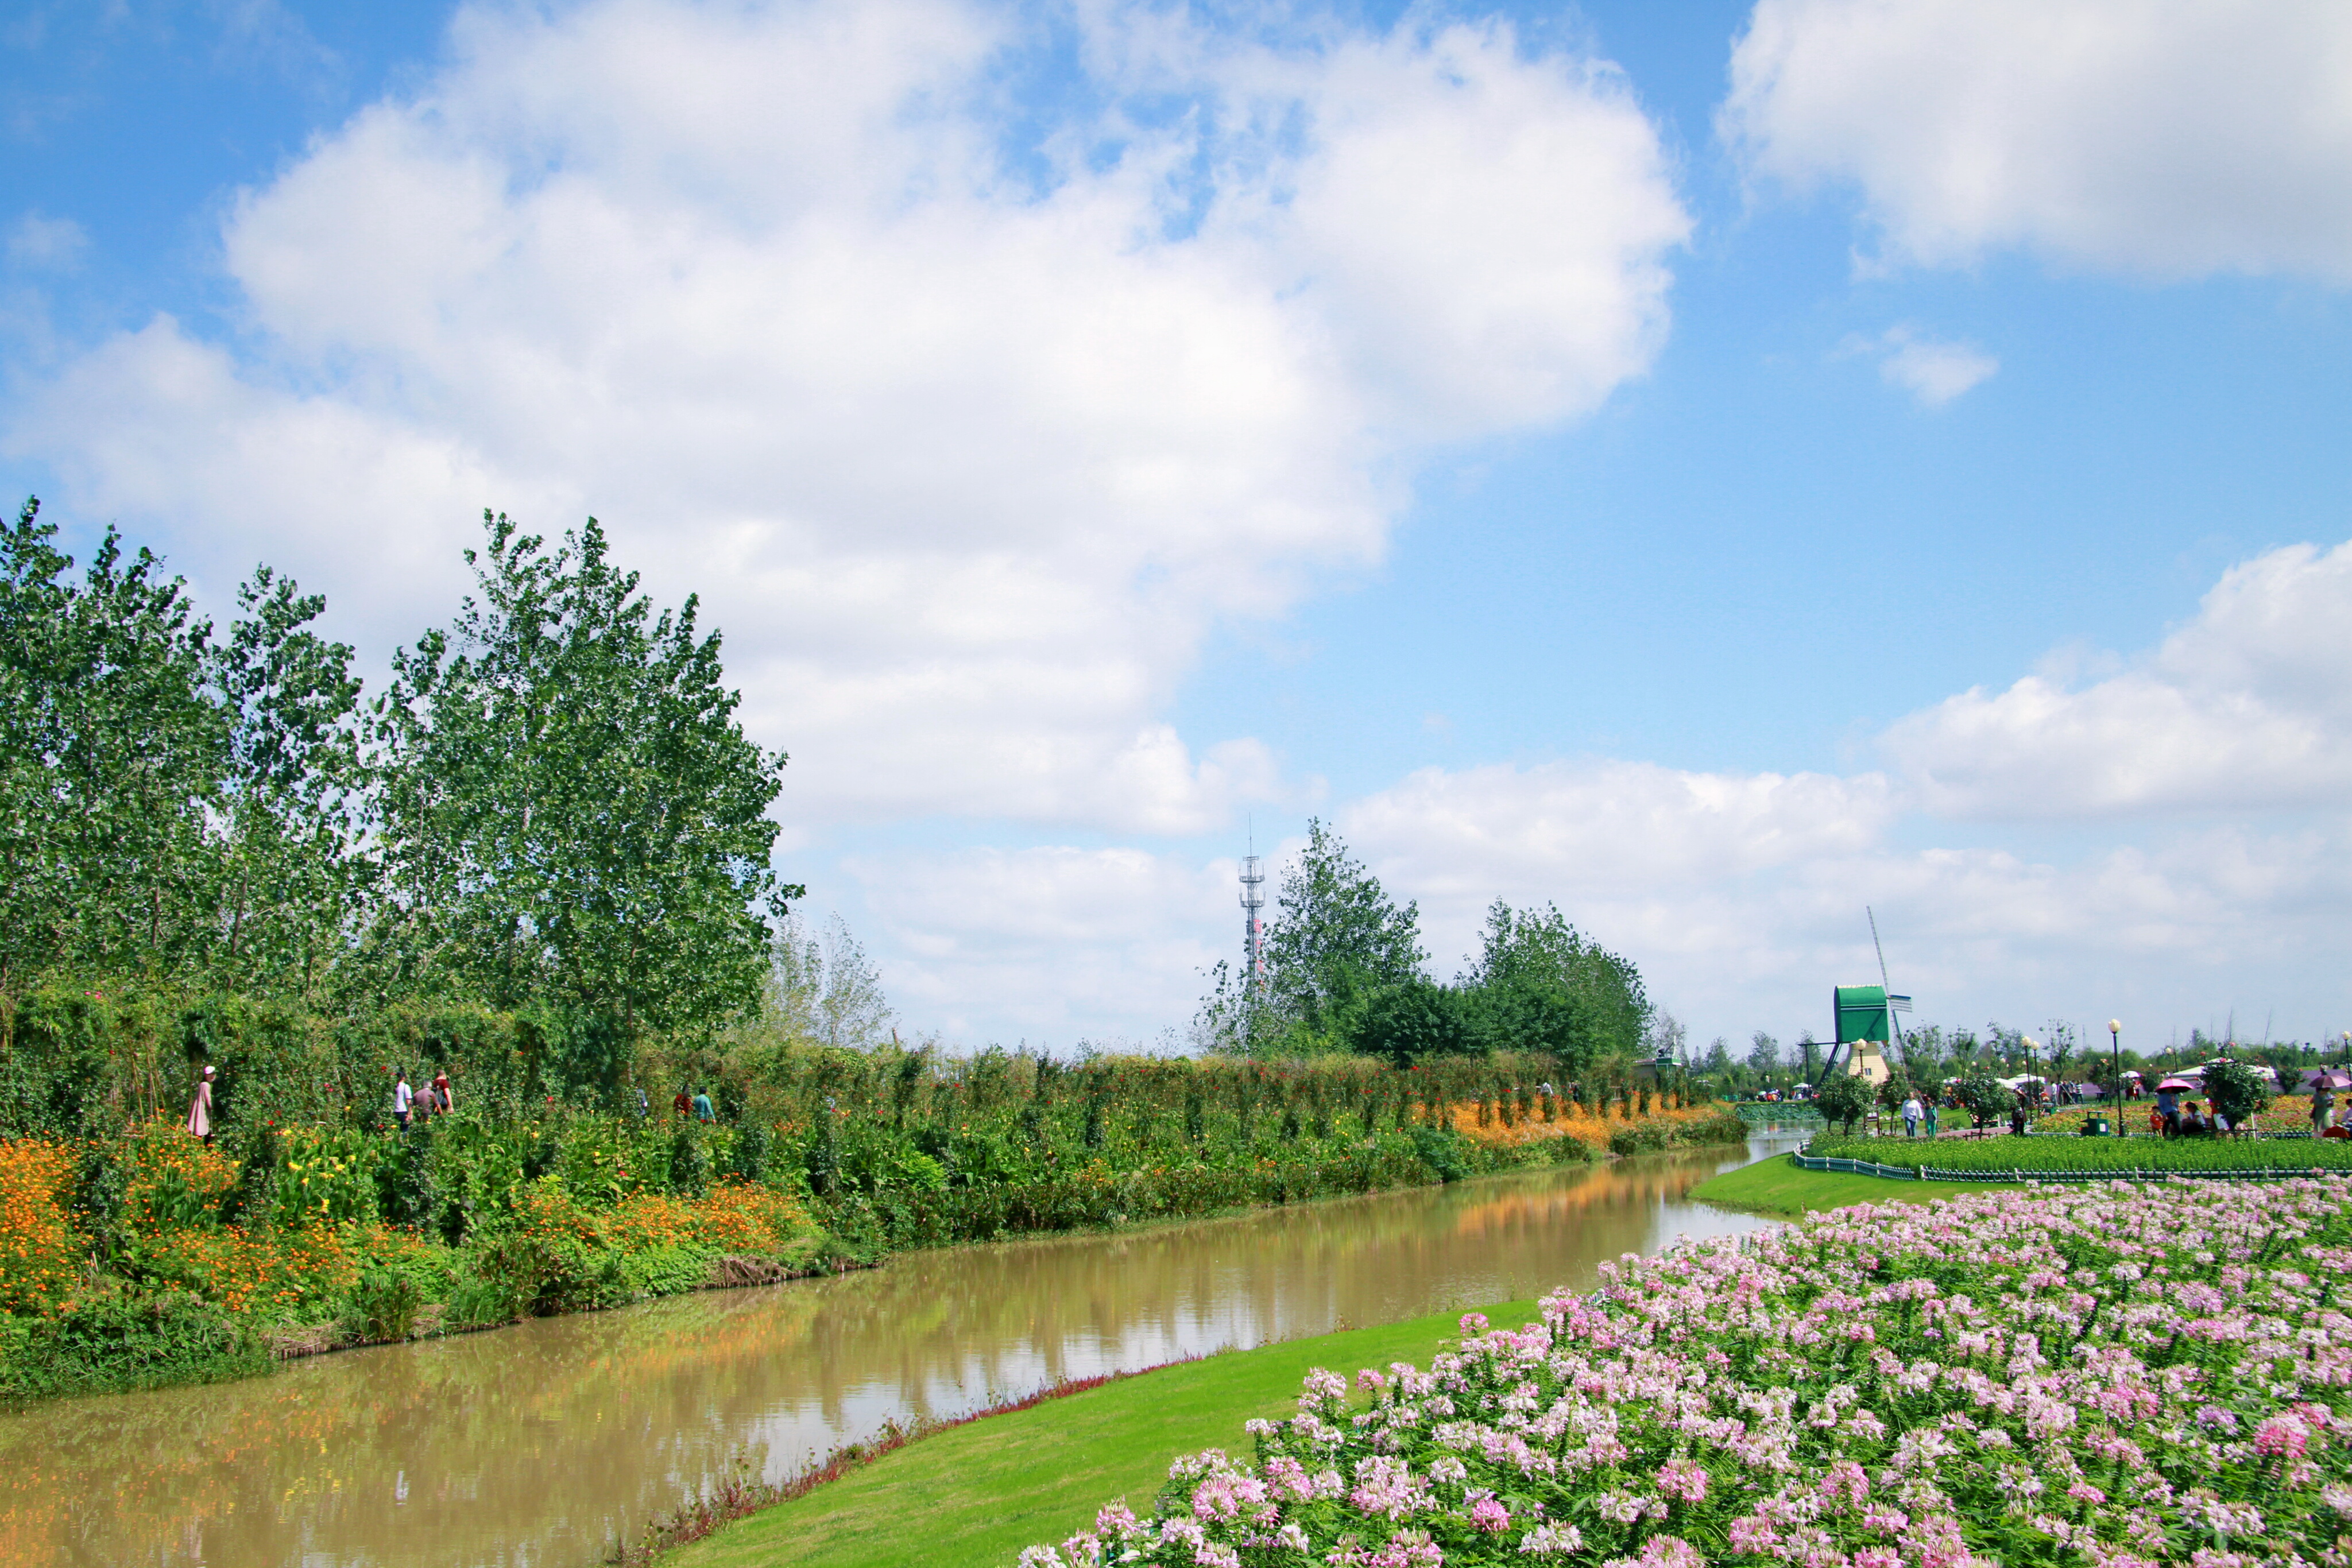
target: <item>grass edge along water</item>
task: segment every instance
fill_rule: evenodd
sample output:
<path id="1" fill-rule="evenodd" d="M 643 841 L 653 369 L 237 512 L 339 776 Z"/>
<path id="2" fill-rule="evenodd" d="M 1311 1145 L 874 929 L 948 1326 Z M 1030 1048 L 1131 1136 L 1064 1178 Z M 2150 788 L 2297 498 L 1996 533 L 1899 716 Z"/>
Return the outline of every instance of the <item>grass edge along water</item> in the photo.
<path id="1" fill-rule="evenodd" d="M 1456 1330 L 1458 1310 L 1394 1322 L 1225 1352 L 1163 1367 L 940 1432 L 853 1469 L 823 1488 L 725 1525 L 700 1542 L 657 1557 L 662 1568 L 747 1568 L 788 1561 L 799 1568 L 883 1568 L 917 1561 L 940 1568 L 1003 1568 L 1031 1542 L 1084 1528 L 1108 1497 L 1125 1490 L 1139 1507 L 1164 1484 L 1169 1456 L 1180 1448 L 1238 1440 L 1244 1421 L 1287 1410 L 1307 1369 L 1327 1363 L 1380 1362 L 1424 1353 L 1436 1337 Z M 1498 1316 L 1536 1311 L 1530 1300 L 1485 1309 Z"/>

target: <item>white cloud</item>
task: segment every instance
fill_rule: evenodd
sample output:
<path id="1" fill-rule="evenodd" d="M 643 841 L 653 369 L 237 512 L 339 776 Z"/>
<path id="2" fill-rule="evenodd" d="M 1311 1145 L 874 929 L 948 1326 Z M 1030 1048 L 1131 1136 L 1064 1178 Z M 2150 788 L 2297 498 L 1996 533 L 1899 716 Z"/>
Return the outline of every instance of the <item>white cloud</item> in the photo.
<path id="1" fill-rule="evenodd" d="M 2143 661 L 2076 690 L 2048 675 L 2028 676 L 1996 695 L 1974 688 L 1896 723 L 1883 743 L 1928 809 L 1941 815 L 1987 818 L 2084 817 L 2177 810 L 2239 811 L 2340 808 L 2352 793 L 2352 542 L 2325 552 L 2308 544 L 2277 549 L 2231 569 L 2203 599 L 2198 614 Z"/>
<path id="2" fill-rule="evenodd" d="M 222 249 L 247 319 L 234 350 L 163 319 L 92 349 L 8 410 L 5 443 L 64 475 L 61 517 L 121 517 L 217 589 L 264 559 L 329 591 L 345 630 L 383 647 L 446 615 L 462 579 L 456 555 L 485 503 L 551 532 L 593 510 L 658 593 L 702 591 L 761 737 L 794 753 L 787 811 L 823 821 L 942 811 L 1185 833 L 1280 789 L 1276 758 L 1246 739 L 1196 751 L 1160 716 L 1212 624 L 1281 612 L 1318 575 L 1376 561 L 1413 461 L 1433 444 L 1572 418 L 1646 367 L 1664 329 L 1665 258 L 1688 229 L 1654 129 L 1612 71 L 1579 57 L 1527 54 L 1499 23 L 1234 42 L 1148 10 L 1086 13 L 1087 81 L 1025 141 L 1022 38 L 998 13 L 942 0 L 845 6 L 608 0 L 560 13 L 471 7 L 455 22 L 448 64 L 413 93 L 370 106 L 233 208 Z"/>
<path id="3" fill-rule="evenodd" d="M 1754 173 L 1801 186 L 1852 181 L 1895 259 L 1963 264 L 1995 247 L 2024 246 L 2071 264 L 2171 278 L 2221 272 L 2293 273 L 2352 282 L 2352 11 L 2336 0 L 2277 0 L 2253 8 L 2228 0 L 2126 4 L 2100 0 L 1760 0 L 1735 51 L 1719 129 Z"/>
<path id="4" fill-rule="evenodd" d="M 1876 912 L 1897 983 L 1921 998 L 1922 1018 L 1955 1024 L 2127 1018 L 2149 1040 L 2270 1016 L 2284 1038 L 2312 1038 L 2352 1024 L 2352 983 L 2336 953 L 2352 906 L 2352 555 L 2351 545 L 2276 549 L 2225 572 L 2191 620 L 2140 661 L 2069 660 L 2100 673 L 2076 691 L 2041 674 L 1994 695 L 1971 691 L 1898 721 L 1882 737 L 1895 769 L 1848 776 L 1692 771 L 1615 759 L 1423 769 L 1333 810 L 1335 826 L 1396 897 L 1417 901 L 1434 972 L 1449 977 L 1473 950 L 1489 902 L 1558 905 L 1592 937 L 1636 960 L 1657 999 L 1686 1019 L 1697 1038 L 1828 1030 L 1823 988 L 1875 977 L 1865 906 Z M 1059 848 L 856 858 L 846 866 L 895 950 L 894 987 L 960 1040 L 1019 1033 L 1059 1041 L 1182 1024 L 1200 997 L 1202 969 L 1238 948 L 1233 865 L 1117 849 Z M 1985 844 L 1962 818 L 2058 819 Z M 2179 820 L 2183 810 L 2227 814 L 2217 823 Z"/>
<path id="5" fill-rule="evenodd" d="M 885 952 L 884 980 L 895 1002 L 943 1031 L 959 1047 L 1023 1037 L 1067 1049 L 1084 1036 L 1145 1040 L 1188 1019 L 1204 988 L 1201 973 L 1238 948 L 1241 926 L 1233 860 L 1201 864 L 1131 848 L 1048 847 L 850 857 L 843 868 L 861 890 Z"/>
<path id="6" fill-rule="evenodd" d="M 37 212 L 26 212 L 8 229 L 5 250 L 11 265 L 41 271 L 68 271 L 78 267 L 89 245 L 89 236 L 81 225 L 69 218 L 52 218 Z"/>
<path id="7" fill-rule="evenodd" d="M 1972 1026 L 1995 1015 L 2014 1024 L 2122 1013 L 2148 1030 L 2217 1024 L 2229 1007 L 2276 1006 L 2279 1028 L 2311 1036 L 2352 1015 L 2352 991 L 2332 955 L 2344 920 L 2352 916 L 2352 821 L 2342 818 L 2262 835 L 2238 828 L 2167 833 L 2150 845 L 2077 841 L 2043 858 L 2007 850 L 1906 844 L 1938 830 L 1909 820 L 1885 779 L 1686 773 L 1640 764 L 1602 764 L 1424 771 L 1338 812 L 1341 830 L 1396 896 L 1418 898 L 1436 970 L 1445 976 L 1474 948 L 1485 905 L 1498 895 L 1519 906 L 1554 902 L 1590 936 L 1637 961 L 1656 1000 L 1684 1017 L 1698 1040 L 1764 1028 L 1788 1040 L 1807 1027 L 1827 1033 L 1826 988 L 1877 978 L 1864 905 L 1875 909 L 1897 985 L 1920 998 L 1922 1018 Z"/>
<path id="8" fill-rule="evenodd" d="M 1969 344 L 1925 337 L 1907 325 L 1899 324 L 1874 340 L 1859 340 L 1849 343 L 1846 350 L 1877 359 L 1884 380 L 1912 393 L 1923 406 L 1939 408 L 1996 373 L 2000 361 Z"/>

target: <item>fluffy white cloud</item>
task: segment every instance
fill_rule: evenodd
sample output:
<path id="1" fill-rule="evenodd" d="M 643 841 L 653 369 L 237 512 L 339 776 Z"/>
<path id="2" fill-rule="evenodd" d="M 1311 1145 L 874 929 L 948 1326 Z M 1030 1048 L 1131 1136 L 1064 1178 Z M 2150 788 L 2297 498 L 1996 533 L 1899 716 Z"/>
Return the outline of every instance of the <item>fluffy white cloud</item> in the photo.
<path id="1" fill-rule="evenodd" d="M 2277 549 L 2231 569 L 2205 597 L 2196 616 L 2139 664 L 2076 689 L 2050 675 L 2032 675 L 1996 694 L 1974 688 L 1895 724 L 1883 743 L 1928 809 L 1941 815 L 1988 818 L 2080 817 L 2168 810 L 2263 810 L 2340 808 L 2352 789 L 2352 542 L 2324 552 L 2307 544 Z"/>
<path id="2" fill-rule="evenodd" d="M 1066 1050 L 1082 1036 L 1144 1042 L 1186 1023 L 1205 987 L 1202 973 L 1239 948 L 1241 929 L 1235 862 L 1202 864 L 1131 848 L 1089 849 L 1054 847 L 853 856 L 843 866 L 874 917 L 886 987 L 903 1011 L 962 1046 L 1024 1038 Z"/>
<path id="3" fill-rule="evenodd" d="M 1888 383 L 1909 391 L 1924 407 L 1939 408 L 1990 377 L 1999 370 L 1999 360 L 1970 345 L 1925 336 L 1907 325 L 1898 325 L 1874 340 L 1858 340 L 1848 344 L 1846 350 L 1876 359 L 1883 377 Z"/>
<path id="4" fill-rule="evenodd" d="M 472 8 L 458 16 L 446 65 L 413 92 L 370 106 L 233 208 L 222 242 L 247 330 L 221 344 L 161 319 L 73 361 L 7 410 L 5 443 L 63 474 L 62 516 L 121 517 L 217 589 L 263 558 L 330 591 L 345 626 L 384 646 L 448 612 L 473 515 L 487 503 L 551 532 L 593 509 L 657 592 L 703 591 L 761 736 L 794 752 L 791 811 L 821 820 L 944 811 L 1186 833 L 1276 788 L 1275 759 L 1246 740 L 1196 752 L 1158 719 L 1211 624 L 1281 611 L 1315 575 L 1376 560 L 1414 457 L 1434 444 L 1573 417 L 1645 367 L 1664 329 L 1665 258 L 1688 228 L 1653 128 L 1612 72 L 1585 58 L 1525 53 L 1499 23 L 1233 41 L 1144 9 L 1085 12 L 1085 80 L 1039 85 L 1032 40 L 1001 12 L 945 0 L 847 5 L 604 0 L 572 10 Z"/>
<path id="5" fill-rule="evenodd" d="M 2126 1014 L 2143 1028 L 2218 1027 L 2230 1008 L 2276 1007 L 2278 1027 L 2311 1036 L 2352 1017 L 2352 991 L 2332 956 L 2336 933 L 2352 912 L 2352 821 L 2342 818 L 2261 835 L 2240 828 L 2162 834 L 2150 845 L 2074 838 L 2039 857 L 1992 848 L 1917 846 L 1944 833 L 1909 821 L 1885 779 L 1686 773 L 1643 765 L 1602 764 L 1424 771 L 1338 812 L 1342 831 L 1394 894 L 1422 901 L 1424 931 L 1441 975 L 1474 948 L 1485 904 L 1497 895 L 1521 906 L 1553 901 L 1587 933 L 1641 965 L 1655 999 L 1685 1018 L 1699 1040 L 1765 1028 L 1788 1040 L 1807 1027 L 1827 1033 L 1826 988 L 1877 977 L 1864 906 L 1874 907 L 1897 984 L 1920 998 L 1923 1017 L 1971 1025 L 1996 1015 L 2014 1024 Z"/>
<path id="6" fill-rule="evenodd" d="M 1855 183 L 1894 258 L 1963 263 L 1993 247 L 2023 246 L 2073 264 L 2169 277 L 2226 271 L 2300 273 L 2352 281 L 2352 10 L 2335 0 L 2278 0 L 2252 9 L 2232 0 L 1760 0 L 1735 50 L 1719 128 L 1754 172 L 1801 187 L 1832 180 Z"/>

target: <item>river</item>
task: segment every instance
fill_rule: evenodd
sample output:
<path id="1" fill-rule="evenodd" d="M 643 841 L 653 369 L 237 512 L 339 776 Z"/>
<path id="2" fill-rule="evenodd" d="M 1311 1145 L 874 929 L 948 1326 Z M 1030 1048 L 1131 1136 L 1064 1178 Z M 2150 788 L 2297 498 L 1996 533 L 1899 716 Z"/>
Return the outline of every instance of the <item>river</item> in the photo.
<path id="1" fill-rule="evenodd" d="M 1688 1201 L 1696 1182 L 1802 1139 L 1760 1130 L 1747 1148 L 1664 1155 L 1249 1213 L 1223 1219 L 906 1254 L 876 1270 L 530 1322 L 494 1332 L 325 1355 L 245 1383 L 63 1401 L 0 1416 L 0 1563 L 249 1568 L 583 1568 L 741 1455 L 779 1479 L 898 1416 L 950 1416 L 1065 1379 L 1591 1284 L 1600 1262 L 1695 1237 L 1743 1233 L 1766 1223 Z"/>

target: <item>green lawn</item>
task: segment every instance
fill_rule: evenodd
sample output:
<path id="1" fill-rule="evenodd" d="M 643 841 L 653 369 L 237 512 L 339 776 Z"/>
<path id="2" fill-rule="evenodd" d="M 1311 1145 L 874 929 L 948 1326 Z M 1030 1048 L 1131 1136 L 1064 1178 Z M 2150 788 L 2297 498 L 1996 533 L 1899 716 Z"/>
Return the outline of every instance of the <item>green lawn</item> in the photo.
<path id="1" fill-rule="evenodd" d="M 1827 1210 L 1852 1204 L 1894 1200 L 1923 1203 L 1968 1192 L 1991 1190 L 2015 1185 L 2004 1182 L 1922 1182 L 1856 1175 L 1813 1172 L 1800 1168 L 1785 1155 L 1762 1161 L 1716 1176 L 1692 1189 L 1688 1196 L 1694 1201 L 1790 1218 L 1800 1218 L 1809 1210 Z"/>
<path id="2" fill-rule="evenodd" d="M 1025 1544 L 1057 1541 L 1091 1524 L 1097 1508 L 1123 1495 L 1138 1513 L 1148 1511 L 1174 1456 L 1212 1446 L 1248 1454 L 1245 1419 L 1292 1414 L 1301 1378 L 1312 1365 L 1342 1372 L 1403 1360 L 1425 1366 L 1440 1340 L 1457 1335 L 1459 1312 L 1447 1312 L 1379 1328 L 1357 1330 L 1223 1354 L 1141 1375 L 927 1437 L 796 1500 L 740 1521 L 663 1559 L 663 1568 L 749 1568 L 787 1564 L 843 1568 L 920 1563 L 940 1568 L 1008 1568 Z M 1516 1325 L 1536 1316 L 1534 1302 L 1486 1309 L 1496 1322 Z"/>

